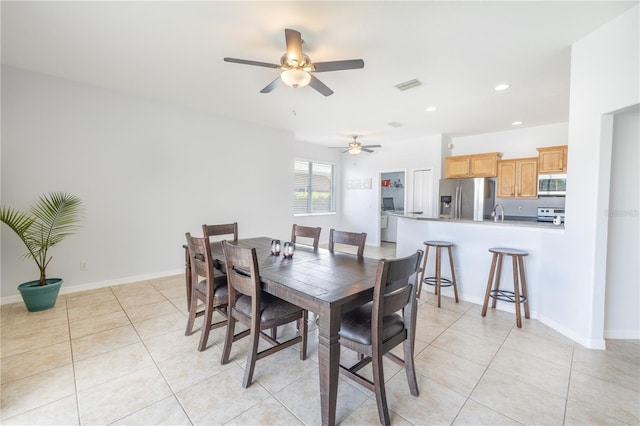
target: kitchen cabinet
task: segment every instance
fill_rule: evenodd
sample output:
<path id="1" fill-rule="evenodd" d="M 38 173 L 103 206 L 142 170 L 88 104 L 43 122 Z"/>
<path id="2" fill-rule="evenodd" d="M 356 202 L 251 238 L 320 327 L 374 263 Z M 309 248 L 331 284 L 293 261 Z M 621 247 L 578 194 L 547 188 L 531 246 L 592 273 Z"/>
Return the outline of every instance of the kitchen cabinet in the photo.
<path id="1" fill-rule="evenodd" d="M 497 174 L 497 162 L 503 154 L 495 152 L 489 153 L 445 157 L 445 178 L 489 177 L 495 177 Z"/>
<path id="2" fill-rule="evenodd" d="M 496 197 L 501 198 L 537 198 L 538 176 L 538 157 L 532 157 L 530 158 L 524 158 L 504 160 L 498 161 L 498 165 L 497 192 Z"/>
<path id="3" fill-rule="evenodd" d="M 567 160 L 568 148 L 567 144 L 562 146 L 554 146 L 537 148 L 538 152 L 538 174 L 562 174 L 567 172 Z"/>

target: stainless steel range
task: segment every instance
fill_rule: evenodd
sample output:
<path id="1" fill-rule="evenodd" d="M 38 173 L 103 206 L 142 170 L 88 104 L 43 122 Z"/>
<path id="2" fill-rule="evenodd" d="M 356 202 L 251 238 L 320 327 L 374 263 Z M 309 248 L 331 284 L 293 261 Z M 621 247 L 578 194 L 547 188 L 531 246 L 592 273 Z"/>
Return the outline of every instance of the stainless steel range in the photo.
<path id="1" fill-rule="evenodd" d="M 555 216 L 559 216 L 561 219 L 561 223 L 564 223 L 565 219 L 565 208 L 543 207 L 537 207 L 537 218 L 538 222 L 553 222 Z"/>

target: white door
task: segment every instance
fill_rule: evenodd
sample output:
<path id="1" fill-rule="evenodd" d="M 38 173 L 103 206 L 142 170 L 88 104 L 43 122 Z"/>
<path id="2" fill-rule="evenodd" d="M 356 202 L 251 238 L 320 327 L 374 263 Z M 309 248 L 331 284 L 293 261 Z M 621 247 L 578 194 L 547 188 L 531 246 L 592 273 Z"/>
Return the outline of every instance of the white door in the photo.
<path id="1" fill-rule="evenodd" d="M 423 169 L 419 170 L 414 170 L 413 175 L 413 212 L 420 212 L 427 217 L 435 217 L 434 210 L 433 181 L 433 170 L 429 169 Z"/>

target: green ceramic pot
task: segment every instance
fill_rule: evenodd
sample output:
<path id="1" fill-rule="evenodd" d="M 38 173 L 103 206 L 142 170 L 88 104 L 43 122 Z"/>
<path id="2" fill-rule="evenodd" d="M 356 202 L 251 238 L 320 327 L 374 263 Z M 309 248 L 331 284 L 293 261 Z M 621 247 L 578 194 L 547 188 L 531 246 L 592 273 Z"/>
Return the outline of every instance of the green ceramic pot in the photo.
<path id="1" fill-rule="evenodd" d="M 62 284 L 63 280 L 59 278 L 50 278 L 46 280 L 48 284 L 45 286 L 39 286 L 39 280 L 22 283 L 17 287 L 20 292 L 28 311 L 33 312 L 42 311 L 54 307 Z"/>

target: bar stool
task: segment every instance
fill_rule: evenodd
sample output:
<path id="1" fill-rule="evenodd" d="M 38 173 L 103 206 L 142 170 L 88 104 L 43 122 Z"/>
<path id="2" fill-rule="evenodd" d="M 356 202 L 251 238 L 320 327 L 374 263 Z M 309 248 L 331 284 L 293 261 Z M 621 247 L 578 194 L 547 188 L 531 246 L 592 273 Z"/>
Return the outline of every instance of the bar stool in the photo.
<path id="1" fill-rule="evenodd" d="M 418 288 L 417 297 L 420 298 L 423 283 L 435 286 L 435 292 L 438 296 L 438 307 L 441 307 L 441 288 L 446 287 L 453 286 L 456 303 L 459 303 L 455 273 L 453 262 L 452 251 L 453 243 L 445 241 L 423 241 L 426 248 L 421 270 L 420 284 Z M 451 275 L 451 279 L 441 277 L 441 252 L 442 248 L 447 248 L 448 252 Z M 430 247 L 435 247 L 436 251 L 435 268 L 435 276 L 425 277 L 428 256 Z"/>
<path id="2" fill-rule="evenodd" d="M 521 311 L 520 304 L 524 303 L 525 318 L 530 319 L 524 264 L 524 256 L 528 256 L 528 252 L 522 250 L 510 248 L 492 248 L 488 251 L 493 253 L 493 257 L 482 310 L 482 316 L 484 317 L 487 311 L 489 298 L 493 298 L 492 305 L 492 309 L 495 309 L 498 300 L 515 303 L 516 319 L 517 327 L 521 328 L 522 323 L 521 318 Z M 499 289 L 503 259 L 504 255 L 511 256 L 512 260 L 513 276 L 513 291 Z M 494 274 L 495 276 L 495 281 L 492 289 Z"/>

